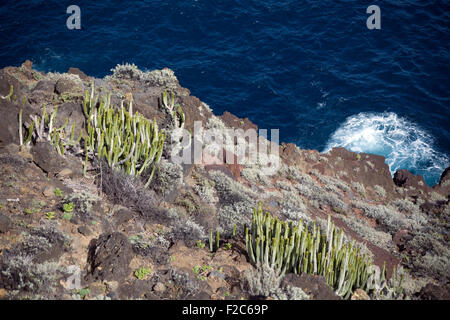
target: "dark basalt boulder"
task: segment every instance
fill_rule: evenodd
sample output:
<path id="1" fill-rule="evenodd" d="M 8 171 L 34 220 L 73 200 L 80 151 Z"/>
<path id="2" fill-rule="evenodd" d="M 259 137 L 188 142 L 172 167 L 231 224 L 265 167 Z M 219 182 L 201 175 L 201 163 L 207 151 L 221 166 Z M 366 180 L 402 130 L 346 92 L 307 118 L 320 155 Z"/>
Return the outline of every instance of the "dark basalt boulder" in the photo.
<path id="1" fill-rule="evenodd" d="M 450 283 L 448 283 L 444 285 L 436 285 L 429 283 L 420 291 L 419 296 L 421 300 L 450 300 Z"/>
<path id="2" fill-rule="evenodd" d="M 420 209 L 424 212 L 429 215 L 435 215 L 440 216 L 444 214 L 446 208 L 447 202 L 445 201 L 438 201 L 434 202 L 426 201 L 420 207 Z"/>
<path id="3" fill-rule="evenodd" d="M 7 100 L 0 98 L 0 115 L 1 113 L 0 122 L 0 147 L 6 146 L 11 143 L 19 144 L 19 139 L 18 128 L 19 130 L 18 121 L 18 115 L 19 111 L 17 107 L 12 103 Z M 25 116 L 25 111 L 23 116 Z"/>
<path id="4" fill-rule="evenodd" d="M 408 230 L 398 230 L 393 237 L 393 241 L 394 243 L 397 247 L 399 251 L 400 252 L 405 251 L 403 250 L 407 249 L 407 245 L 408 241 L 412 240 L 413 236 L 408 233 Z"/>
<path id="5" fill-rule="evenodd" d="M 37 83 L 33 89 L 32 92 L 38 91 L 42 91 L 51 94 L 53 94 L 55 90 L 55 83 L 52 81 L 45 79 L 38 81 Z"/>
<path id="6" fill-rule="evenodd" d="M 326 282 L 325 278 L 321 276 L 305 274 L 298 275 L 293 273 L 290 273 L 285 275 L 281 283 L 281 287 L 285 287 L 289 285 L 301 288 L 306 294 L 311 295 L 313 300 L 341 300 L 342 298 L 335 293 L 329 286 Z"/>
<path id="7" fill-rule="evenodd" d="M 395 184 L 399 187 L 407 188 L 412 186 L 415 187 L 420 186 L 420 187 L 425 185 L 425 181 L 421 175 L 417 175 L 417 176 L 405 169 L 400 169 L 402 170 L 398 170 L 394 173 L 394 177 L 393 179 Z"/>
<path id="8" fill-rule="evenodd" d="M 4 233 L 8 232 L 11 228 L 12 227 L 12 223 L 9 217 L 6 216 L 0 213 L 0 233 Z"/>
<path id="9" fill-rule="evenodd" d="M 414 175 L 414 174 L 405 169 L 395 171 L 393 181 L 396 186 L 403 188 L 407 191 L 407 195 L 414 198 L 421 197 L 422 199 L 424 195 L 430 193 L 431 189 L 426 183 L 422 175 L 418 174 L 419 175 Z"/>
<path id="10" fill-rule="evenodd" d="M 50 143 L 45 141 L 46 142 L 39 142 L 32 148 L 31 152 L 33 156 L 33 160 L 37 166 L 38 166 L 44 171 L 51 174 L 55 174 L 59 172 L 65 168 L 65 161 L 63 157 L 59 156 L 55 149 Z"/>
<path id="11" fill-rule="evenodd" d="M 77 83 L 69 79 L 60 78 L 56 83 L 55 88 L 55 92 L 59 94 L 68 93 L 80 92 L 82 93 L 84 88 L 80 87 Z"/>
<path id="12" fill-rule="evenodd" d="M 13 86 L 13 96 L 16 95 L 17 98 L 21 98 L 23 94 L 27 92 L 28 88 L 15 77 L 9 73 L 7 72 L 14 70 L 14 71 L 18 70 L 18 68 L 12 67 L 7 67 L 1 70 L 0 71 L 0 95 L 2 96 L 6 96 L 9 94 L 11 85 Z M 15 97 L 10 97 L 13 99 Z"/>
<path id="13" fill-rule="evenodd" d="M 58 109 L 58 112 L 55 118 L 55 127 L 62 127 L 67 118 L 68 122 L 65 130 L 67 134 L 69 134 L 72 126 L 75 122 L 75 138 L 79 137 L 80 130 L 83 130 L 83 135 L 85 134 L 86 130 L 84 130 L 85 124 L 85 117 L 82 111 L 82 104 L 75 102 L 67 102 L 60 105 Z"/>
<path id="14" fill-rule="evenodd" d="M 82 175 L 83 169 L 82 165 L 75 156 L 66 154 L 65 156 L 60 156 L 54 147 L 47 141 L 40 141 L 35 144 L 31 149 L 31 153 L 33 158 L 33 161 L 37 166 L 50 175 L 54 176 L 61 172 L 63 169 L 68 168 L 72 171 L 71 175 L 75 175 L 79 176 Z"/>
<path id="15" fill-rule="evenodd" d="M 132 247 L 128 238 L 124 234 L 117 232 L 109 234 L 103 234 L 97 239 L 92 239 L 89 245 L 88 258 L 87 260 L 89 268 L 88 273 L 88 278 L 95 280 L 120 281 L 130 274 L 131 270 L 129 266 L 131 260 L 133 256 Z"/>
<path id="16" fill-rule="evenodd" d="M 34 87 L 31 91 L 27 98 L 30 103 L 32 104 L 36 111 L 40 110 L 42 104 L 53 99 L 54 94 L 55 90 L 55 81 L 47 79 L 42 79 L 36 83 Z"/>

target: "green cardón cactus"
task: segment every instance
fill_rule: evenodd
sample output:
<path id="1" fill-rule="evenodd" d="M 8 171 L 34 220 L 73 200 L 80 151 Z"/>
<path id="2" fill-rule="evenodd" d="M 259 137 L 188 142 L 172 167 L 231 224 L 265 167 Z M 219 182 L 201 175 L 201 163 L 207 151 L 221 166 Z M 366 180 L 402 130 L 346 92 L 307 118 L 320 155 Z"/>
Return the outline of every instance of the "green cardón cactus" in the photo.
<path id="1" fill-rule="evenodd" d="M 28 126 L 28 134 L 23 144 L 29 145 L 33 137 L 38 141 L 49 141 L 56 149 L 60 155 L 64 155 L 68 148 L 75 149 L 75 154 L 84 154 L 84 175 L 86 173 L 89 160 L 95 158 L 104 159 L 110 167 L 120 169 L 131 175 L 139 176 L 148 169 L 152 169 L 145 185 L 147 187 L 152 179 L 156 166 L 161 157 L 166 137 L 166 133 L 158 129 L 157 121 L 150 121 L 137 112 L 133 113 L 132 98 L 126 110 L 123 104 L 118 108 L 113 108 L 111 104 L 111 95 L 109 94 L 99 99 L 99 95 L 94 95 L 94 85 L 92 84 L 91 91 L 86 91 L 83 107 L 86 122 L 85 124 L 86 132 L 82 144 L 83 129 L 79 134 L 75 135 L 75 124 L 73 122 L 69 133 L 64 130 L 68 124 L 69 119 L 66 118 L 64 124 L 58 128 L 53 126 L 58 109 L 57 105 L 49 115 L 44 104 L 41 116 L 31 115 L 31 122 Z M 172 113 L 179 122 L 179 126 L 184 123 L 184 115 L 180 107 Z M 22 109 L 19 113 L 19 138 L 21 145 L 23 140 L 22 127 Z M 170 104 L 167 99 L 167 93 L 164 91 L 164 102 L 169 107 L 174 108 L 173 99 Z"/>
<path id="2" fill-rule="evenodd" d="M 180 105 L 176 105 L 175 102 L 175 97 L 173 93 L 172 93 L 169 101 L 168 93 L 165 90 L 162 95 L 162 105 L 166 110 L 172 114 L 172 124 L 173 128 L 183 128 L 184 126 L 185 120 L 185 116 L 182 110 Z"/>
<path id="3" fill-rule="evenodd" d="M 324 276 L 328 284 L 335 290 L 337 294 L 347 299 L 355 289 L 360 288 L 369 292 L 385 286 L 386 272 L 385 267 L 380 274 L 375 272 L 377 267 L 372 265 L 371 259 L 360 252 L 359 248 L 355 246 L 355 241 L 345 243 L 343 231 L 335 226 L 328 216 L 327 232 L 322 232 L 315 222 L 310 230 L 301 219 L 297 225 L 279 220 L 268 213 L 264 214 L 260 203 L 254 210 L 251 229 L 245 228 L 246 247 L 251 262 L 255 265 L 268 265 L 273 268 L 281 270 L 282 275 L 288 272 L 314 274 Z"/>
<path id="4" fill-rule="evenodd" d="M 168 135 L 166 141 L 166 147 L 165 151 L 169 156 L 172 152 L 177 153 L 183 148 L 182 143 L 183 136 L 186 132 L 184 130 L 185 120 L 185 116 L 180 105 L 175 103 L 175 96 L 172 92 L 170 96 L 166 91 L 164 91 L 160 100 L 160 106 L 162 110 L 168 117 L 166 121 L 168 130 Z"/>
<path id="5" fill-rule="evenodd" d="M 22 128 L 23 125 L 22 120 L 22 108 L 19 112 L 19 140 L 22 146 L 22 142 L 26 147 L 30 144 L 33 137 L 34 137 L 36 141 L 49 141 L 56 149 L 59 154 L 63 155 L 68 147 L 77 145 L 81 139 L 82 132 L 81 129 L 78 139 L 74 139 L 74 127 L 72 128 L 72 132 L 70 136 L 66 137 L 64 130 L 68 123 L 68 118 L 66 118 L 64 124 L 58 128 L 54 127 L 54 122 L 58 109 L 57 105 L 49 116 L 46 109 L 46 105 L 44 103 L 41 116 L 34 115 L 30 116 L 32 121 L 28 126 L 28 135 L 23 143 Z"/>
<path id="6" fill-rule="evenodd" d="M 23 111 L 24 110 L 20 109 L 19 114 L 19 136 L 20 146 L 24 145 L 23 144 L 23 140 L 22 127 L 23 126 L 22 119 L 22 115 Z"/>
<path id="7" fill-rule="evenodd" d="M 83 107 L 86 120 L 86 131 L 87 129 L 86 146 L 87 152 L 90 157 L 96 156 L 100 159 L 105 159 L 110 167 L 122 169 L 128 174 L 139 176 L 148 168 L 152 168 L 150 175 L 146 184 L 148 186 L 153 176 L 156 165 L 160 160 L 163 149 L 166 133 L 159 130 L 156 121 L 150 121 L 137 112 L 133 114 L 133 101 L 129 102 L 127 110 L 124 106 L 122 101 L 120 108 L 116 109 L 111 106 L 111 96 L 110 94 L 100 99 L 98 95 L 94 96 L 94 87 L 92 84 L 91 93 L 86 91 Z"/>
<path id="8" fill-rule="evenodd" d="M 210 252 L 213 252 L 213 232 L 214 231 L 210 230 L 209 243 L 210 248 Z"/>
<path id="9" fill-rule="evenodd" d="M 220 246 L 220 232 L 218 231 L 216 231 L 216 251 L 218 251 Z"/>

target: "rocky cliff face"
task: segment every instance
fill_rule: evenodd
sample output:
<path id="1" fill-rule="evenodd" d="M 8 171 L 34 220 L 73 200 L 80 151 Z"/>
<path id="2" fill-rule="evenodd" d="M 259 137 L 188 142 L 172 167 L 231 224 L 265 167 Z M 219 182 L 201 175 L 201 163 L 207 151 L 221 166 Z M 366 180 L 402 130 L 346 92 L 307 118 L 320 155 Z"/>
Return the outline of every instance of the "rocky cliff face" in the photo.
<path id="1" fill-rule="evenodd" d="M 111 92 L 111 104 L 117 106 L 132 98 L 134 110 L 149 119 L 153 119 L 170 134 L 167 112 L 160 106 L 163 92 L 172 91 L 185 116 L 185 128 L 193 133 L 195 121 L 201 121 L 205 128 L 257 129 L 249 119 L 241 119 L 229 113 L 218 116 L 205 104 L 180 85 L 174 73 L 168 69 L 143 72 L 132 65 L 117 66 L 110 76 L 96 80 L 73 67 L 65 74 L 37 72 L 29 61 L 19 67 L 7 67 L 0 71 L 0 299 L 35 298 L 77 299 L 81 298 L 116 299 L 140 298 L 153 299 L 248 299 L 261 293 L 254 268 L 249 262 L 243 237 L 243 225 L 250 224 L 253 208 L 260 202 L 265 210 L 283 220 L 313 222 L 323 227 L 328 217 L 380 267 L 386 262 L 387 277 L 391 277 L 393 269 L 404 268 L 403 297 L 415 299 L 448 299 L 450 270 L 449 235 L 450 195 L 449 169 L 445 170 L 438 185 L 431 187 L 426 185 L 422 177 L 401 169 L 392 178 L 383 157 L 336 148 L 325 154 L 284 143 L 278 146 L 281 163 L 275 175 L 269 175 L 257 165 L 232 163 L 226 159 L 221 163 L 173 164 L 165 153 L 148 189 L 141 180 L 109 168 L 103 161 L 90 160 L 84 175 L 84 155 L 72 147 L 62 156 L 46 141 L 32 140 L 28 146 L 20 146 L 18 111 L 22 110 L 24 140 L 33 115 L 40 115 L 44 104 L 49 112 L 59 107 L 53 123 L 60 128 L 68 118 L 67 127 L 85 135 L 84 96 L 94 82 L 97 94 Z M 264 296 L 285 299 L 327 299 L 338 298 L 320 277 L 289 274 L 275 284 L 275 289 Z M 218 250 L 209 251 L 210 230 L 221 234 Z M 354 292 L 353 299 L 370 298 L 359 290 Z"/>

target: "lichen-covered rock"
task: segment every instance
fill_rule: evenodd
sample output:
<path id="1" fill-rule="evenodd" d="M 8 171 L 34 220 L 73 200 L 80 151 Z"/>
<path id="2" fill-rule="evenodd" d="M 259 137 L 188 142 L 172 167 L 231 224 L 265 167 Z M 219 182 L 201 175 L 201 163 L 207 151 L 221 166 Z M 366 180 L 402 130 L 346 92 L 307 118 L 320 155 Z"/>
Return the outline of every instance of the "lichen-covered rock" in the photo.
<path id="1" fill-rule="evenodd" d="M 184 298 L 189 299 L 200 299 L 203 297 L 197 296 L 202 292 L 211 290 L 210 289 L 207 283 L 191 275 L 192 272 L 189 272 L 188 270 L 172 268 L 170 271 L 170 277 L 174 284 L 180 288 L 183 292 Z M 209 299 L 209 295 L 207 293 L 208 297 Z"/>
<path id="2" fill-rule="evenodd" d="M 32 90 L 33 91 L 42 91 L 53 94 L 55 90 L 55 82 L 48 79 L 42 79 L 35 84 Z"/>
<path id="3" fill-rule="evenodd" d="M 24 241 L 20 249 L 20 253 L 32 257 L 34 262 L 39 263 L 49 260 L 57 261 L 58 259 L 69 246 L 69 240 L 67 236 L 55 228 L 56 227 L 49 223 L 47 224 L 32 230 L 27 234 L 25 234 Z"/>
<path id="4" fill-rule="evenodd" d="M 61 278 L 61 271 L 56 262 L 32 263 L 28 256 L 16 255 L 0 260 L 0 282 L 0 288 L 4 288 L 8 290 L 13 294 L 23 291 L 27 293 L 41 293 L 51 294 L 53 293 L 58 282 L 57 278 Z"/>
<path id="5" fill-rule="evenodd" d="M 64 101 L 68 98 L 64 98 L 64 97 L 71 96 L 83 96 L 84 88 L 79 80 L 78 76 L 73 76 L 77 78 L 78 81 L 75 81 L 69 78 L 61 78 L 56 82 L 55 87 L 55 93 L 56 93 L 63 97 L 63 98 Z"/>

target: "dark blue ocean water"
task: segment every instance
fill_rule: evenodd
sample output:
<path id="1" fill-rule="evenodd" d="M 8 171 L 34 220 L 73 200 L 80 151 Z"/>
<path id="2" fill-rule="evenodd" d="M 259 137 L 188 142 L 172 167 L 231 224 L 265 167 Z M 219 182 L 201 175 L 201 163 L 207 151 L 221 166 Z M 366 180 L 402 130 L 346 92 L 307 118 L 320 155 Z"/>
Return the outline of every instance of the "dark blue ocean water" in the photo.
<path id="1" fill-rule="evenodd" d="M 391 169 L 406 168 L 415 173 L 422 173 L 430 185 L 436 183 L 442 170 L 449 165 L 450 145 L 449 23 L 450 1 L 303 1 L 299 0 L 217 1 L 212 0 L 166 1 L 34 1 L 2 1 L 0 8 L 0 66 L 19 65 L 27 58 L 32 60 L 38 70 L 65 72 L 70 66 L 78 67 L 90 75 L 103 77 L 118 63 L 131 62 L 144 69 L 169 67 L 175 71 L 182 85 L 211 106 L 217 115 L 226 110 L 241 117 L 248 117 L 262 128 L 279 128 L 281 141 L 297 143 L 300 147 L 323 151 L 338 145 L 357 151 L 370 152 L 386 156 Z M 81 30 L 67 30 L 66 25 L 66 7 L 75 3 L 81 7 Z M 366 26 L 366 7 L 372 3 L 381 7 L 381 30 L 368 30 Z"/>

